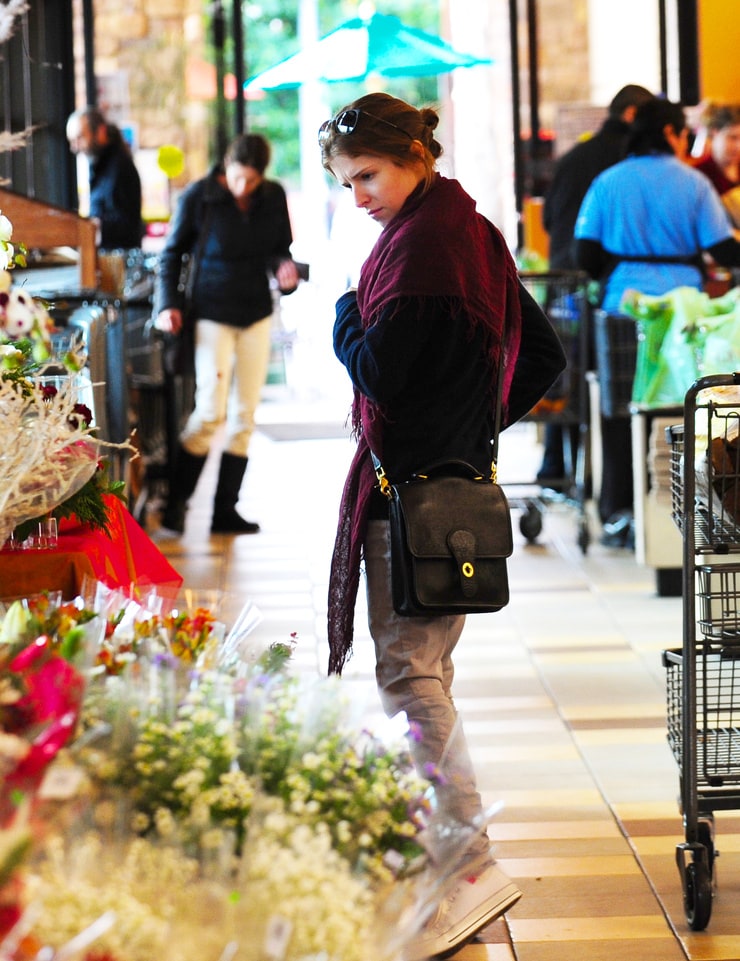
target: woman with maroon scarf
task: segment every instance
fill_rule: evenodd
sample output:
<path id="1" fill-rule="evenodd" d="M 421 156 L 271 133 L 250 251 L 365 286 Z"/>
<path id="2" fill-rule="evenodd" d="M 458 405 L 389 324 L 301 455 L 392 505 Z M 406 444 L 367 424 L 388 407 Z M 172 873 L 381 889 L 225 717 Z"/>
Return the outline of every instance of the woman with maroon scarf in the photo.
<path id="1" fill-rule="evenodd" d="M 418 770 L 440 769 L 444 776 L 435 788 L 440 817 L 470 829 L 471 841 L 454 890 L 445 897 L 405 956 L 410 961 L 448 952 L 465 943 L 518 900 L 521 893 L 494 863 L 475 777 L 462 728 L 452 700 L 453 652 L 463 628 L 465 617 L 399 617 L 394 611 L 391 598 L 388 504 L 377 487 L 371 451 L 394 483 L 435 462 L 461 458 L 487 474 L 491 464 L 491 442 L 500 354 L 503 350 L 503 427 L 527 413 L 564 368 L 565 360 L 557 335 L 520 285 L 514 262 L 499 231 L 481 215 L 457 181 L 441 177 L 434 166 L 443 149 L 433 136 L 439 118 L 432 109 L 419 109 L 380 92 L 358 99 L 321 126 L 319 134 L 323 165 L 384 230 L 363 266 L 357 290 L 346 292 L 337 302 L 333 347 L 354 384 L 353 424 L 358 444 L 343 493 L 329 588 L 329 671 L 340 673 L 352 647 L 354 609 L 362 559 L 366 576 L 370 630 L 376 649 L 376 679 L 384 710 L 390 717 L 403 711 L 417 736 L 411 744 Z"/>

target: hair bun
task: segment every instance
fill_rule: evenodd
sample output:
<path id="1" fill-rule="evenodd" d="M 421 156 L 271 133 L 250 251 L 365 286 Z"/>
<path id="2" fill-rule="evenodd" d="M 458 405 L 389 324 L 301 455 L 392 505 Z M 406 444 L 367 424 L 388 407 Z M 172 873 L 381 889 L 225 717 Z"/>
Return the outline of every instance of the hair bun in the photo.
<path id="1" fill-rule="evenodd" d="M 421 108 L 419 112 L 421 116 L 422 123 L 432 131 L 436 130 L 439 123 L 439 115 L 431 108 L 427 107 L 425 108 Z"/>

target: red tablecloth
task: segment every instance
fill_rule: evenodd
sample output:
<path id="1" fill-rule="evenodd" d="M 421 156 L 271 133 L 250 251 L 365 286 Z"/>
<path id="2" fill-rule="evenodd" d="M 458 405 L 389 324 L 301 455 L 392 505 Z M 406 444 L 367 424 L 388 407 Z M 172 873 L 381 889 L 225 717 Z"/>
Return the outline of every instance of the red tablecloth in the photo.
<path id="1" fill-rule="evenodd" d="M 143 587 L 156 585 L 177 591 L 184 579 L 172 566 L 117 498 L 107 497 L 109 509 L 109 536 L 102 532 L 89 530 L 71 518 L 60 522 L 59 543 L 55 550 L 0 551 L 0 598 L 16 597 L 47 590 L 62 590 L 64 599 L 70 599 L 78 594 L 86 574 L 112 587 L 129 588 L 131 584 Z"/>

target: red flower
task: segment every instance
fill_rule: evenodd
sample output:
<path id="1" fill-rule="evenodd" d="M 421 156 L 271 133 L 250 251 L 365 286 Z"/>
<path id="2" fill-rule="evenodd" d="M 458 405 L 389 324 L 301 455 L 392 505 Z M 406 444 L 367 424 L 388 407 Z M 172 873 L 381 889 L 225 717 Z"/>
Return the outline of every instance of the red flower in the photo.
<path id="1" fill-rule="evenodd" d="M 88 427 L 91 425 L 93 417 L 91 410 L 85 405 L 81 403 L 75 403 L 68 419 L 69 424 L 73 428 L 77 428 L 81 419 L 84 423 L 84 427 Z"/>
<path id="2" fill-rule="evenodd" d="M 6 784 L 18 786 L 28 781 L 35 782 L 52 759 L 74 734 L 84 691 L 84 678 L 70 663 L 52 650 L 52 641 L 48 636 L 42 635 L 16 655 L 9 665 L 9 669 L 22 677 L 25 691 L 14 706 L 24 726 L 14 733 L 23 735 L 24 731 L 32 737 L 30 751 L 6 779 Z"/>

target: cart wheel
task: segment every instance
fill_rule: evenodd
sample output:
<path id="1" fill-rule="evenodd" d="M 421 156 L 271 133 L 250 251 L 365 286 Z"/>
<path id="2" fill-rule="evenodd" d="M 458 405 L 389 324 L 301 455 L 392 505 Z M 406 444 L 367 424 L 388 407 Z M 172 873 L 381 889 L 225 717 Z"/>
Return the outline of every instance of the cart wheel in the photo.
<path id="1" fill-rule="evenodd" d="M 699 820 L 697 825 L 698 831 L 698 841 L 706 848 L 709 871 L 713 893 L 716 889 L 716 859 L 719 855 L 715 848 L 714 839 L 715 834 L 714 827 L 714 819 L 712 815 Z"/>
<path id="2" fill-rule="evenodd" d="M 684 896 L 684 905 L 687 922 L 692 930 L 700 931 L 705 929 L 711 917 L 712 903 L 712 890 L 711 875 L 706 863 L 700 855 L 686 866 L 686 872 Z"/>
<path id="3" fill-rule="evenodd" d="M 526 511 L 520 516 L 519 526 L 521 534 L 526 538 L 528 542 L 532 543 L 541 532 L 543 527 L 542 516 L 538 508 L 532 503 L 526 504 Z"/>
<path id="4" fill-rule="evenodd" d="M 579 523 L 577 541 L 578 546 L 583 554 L 586 555 L 591 541 L 588 520 L 585 518 L 580 518 Z"/>

